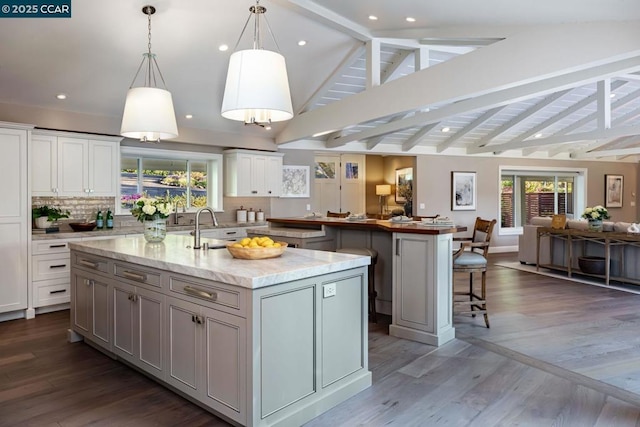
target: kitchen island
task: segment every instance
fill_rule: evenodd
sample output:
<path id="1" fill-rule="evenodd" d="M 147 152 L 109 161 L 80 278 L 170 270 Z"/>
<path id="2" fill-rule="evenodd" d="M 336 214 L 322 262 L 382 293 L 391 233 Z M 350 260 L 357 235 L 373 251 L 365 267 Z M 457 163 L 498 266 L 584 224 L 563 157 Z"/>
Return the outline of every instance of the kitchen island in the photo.
<path id="1" fill-rule="evenodd" d="M 70 341 L 84 340 L 98 349 L 135 367 L 193 401 L 235 424 L 253 426 L 300 425 L 371 385 L 371 374 L 368 369 L 367 334 L 367 257 L 289 248 L 278 258 L 262 260 L 234 259 L 224 247 L 224 241 L 202 238 L 202 242 L 222 249 L 194 250 L 192 237 L 169 235 L 161 244 L 148 244 L 141 236 L 71 243 L 71 318 Z"/>
<path id="2" fill-rule="evenodd" d="M 396 222 L 389 220 L 342 218 L 313 217 L 309 218 L 269 218 L 270 228 L 261 232 L 283 240 L 292 239 L 296 242 L 302 241 L 313 232 L 314 239 L 329 238 L 331 243 L 326 240 L 322 241 L 323 248 L 330 250 L 349 247 L 365 247 L 377 249 L 378 259 L 375 269 L 375 283 L 378 296 L 376 303 L 378 312 L 391 314 L 393 320 L 388 330 L 391 335 L 439 346 L 453 339 L 455 335 L 452 319 L 452 233 L 467 231 L 465 226 L 427 224 L 421 221 Z M 247 233 L 251 235 L 253 231 L 249 229 Z"/>

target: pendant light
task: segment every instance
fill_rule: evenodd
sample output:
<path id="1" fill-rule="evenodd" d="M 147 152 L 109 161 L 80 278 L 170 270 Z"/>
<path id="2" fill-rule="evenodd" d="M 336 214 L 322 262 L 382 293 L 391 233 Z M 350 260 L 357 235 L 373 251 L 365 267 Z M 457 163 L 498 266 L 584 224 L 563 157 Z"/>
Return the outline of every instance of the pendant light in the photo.
<path id="1" fill-rule="evenodd" d="M 139 139 L 145 142 L 158 142 L 162 139 L 174 138 L 178 136 L 177 126 L 171 93 L 166 89 L 166 84 L 158 66 L 155 55 L 151 51 L 151 16 L 157 10 L 152 6 L 143 6 L 142 11 L 148 18 L 148 52 L 144 53 L 142 61 L 127 93 L 121 127 L 121 135 L 126 137 Z M 144 78 L 143 86 L 134 87 L 136 80 L 143 69 Z M 157 87 L 158 76 L 164 88 Z"/>
<path id="2" fill-rule="evenodd" d="M 288 120 L 293 117 L 293 112 L 286 68 L 285 59 L 280 53 L 263 49 L 261 33 L 261 17 L 265 23 L 278 51 L 280 51 L 265 16 L 266 8 L 260 5 L 258 0 L 255 5 L 250 7 L 250 14 L 241 33 L 233 53 L 230 58 L 221 112 L 223 117 L 233 120 L 242 121 L 246 124 L 254 124 L 265 127 L 272 122 Z M 236 51 L 242 37 L 252 16 L 254 17 L 254 32 L 252 49 Z"/>

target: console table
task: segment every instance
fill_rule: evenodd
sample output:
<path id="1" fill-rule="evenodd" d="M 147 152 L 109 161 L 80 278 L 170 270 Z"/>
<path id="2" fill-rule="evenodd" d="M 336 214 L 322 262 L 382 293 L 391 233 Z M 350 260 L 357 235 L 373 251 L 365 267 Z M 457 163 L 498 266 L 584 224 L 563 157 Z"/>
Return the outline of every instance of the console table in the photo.
<path id="1" fill-rule="evenodd" d="M 611 232 L 570 229 L 556 229 L 545 227 L 538 227 L 537 232 L 536 255 L 537 271 L 542 267 L 566 271 L 569 277 L 571 277 L 577 257 L 574 253 L 574 242 L 581 242 L 583 255 L 587 241 L 588 242 L 603 246 L 605 267 L 605 275 L 590 274 L 580 271 L 581 274 L 604 278 L 606 286 L 613 280 L 627 283 L 640 284 L 640 276 L 631 276 L 626 273 L 625 250 L 631 247 L 640 248 L 640 234 L 620 232 Z M 541 237 L 549 237 L 550 264 L 540 264 Z M 565 241 L 562 265 L 554 262 L 554 239 L 559 239 Z M 612 274 L 612 252 L 613 248 L 618 248 L 616 260 L 620 263 Z M 639 256 L 640 251 L 636 251 Z"/>

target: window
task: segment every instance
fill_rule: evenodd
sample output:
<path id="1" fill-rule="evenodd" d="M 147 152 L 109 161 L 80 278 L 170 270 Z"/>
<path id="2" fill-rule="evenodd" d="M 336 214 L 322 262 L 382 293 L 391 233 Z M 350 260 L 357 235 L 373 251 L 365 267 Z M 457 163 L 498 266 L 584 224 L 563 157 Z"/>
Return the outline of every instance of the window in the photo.
<path id="1" fill-rule="evenodd" d="M 201 207 L 210 206 L 215 210 L 222 211 L 222 154 L 212 154 L 149 149 L 129 147 L 123 147 L 121 151 L 120 166 L 121 173 L 120 190 L 120 202 L 118 213 L 125 214 L 130 210 L 135 200 L 144 194 L 150 197 L 164 197 L 168 195 L 177 206 L 186 210 L 194 210 Z"/>
<path id="2" fill-rule="evenodd" d="M 540 168 L 533 168 L 523 169 L 500 167 L 500 228 L 501 234 L 519 234 L 523 225 L 529 224 L 531 219 L 536 216 L 550 216 L 556 214 L 566 214 L 568 218 L 577 218 L 576 212 L 582 212 L 584 204 L 585 190 L 584 186 L 586 170 L 556 170 Z"/>

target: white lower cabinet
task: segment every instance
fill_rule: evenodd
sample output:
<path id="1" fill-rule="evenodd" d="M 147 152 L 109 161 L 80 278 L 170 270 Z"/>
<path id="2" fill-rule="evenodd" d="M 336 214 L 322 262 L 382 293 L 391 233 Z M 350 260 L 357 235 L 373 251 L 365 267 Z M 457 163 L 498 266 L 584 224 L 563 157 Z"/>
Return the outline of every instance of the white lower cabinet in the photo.
<path id="1" fill-rule="evenodd" d="M 150 374 L 161 378 L 163 374 L 163 332 L 164 295 L 144 288 L 121 282 L 115 282 L 113 286 L 113 350 L 115 354 L 132 363 Z"/>
<path id="2" fill-rule="evenodd" d="M 172 297 L 167 297 L 167 358 L 168 366 L 165 381 L 181 391 L 199 400 L 224 415 L 242 424 L 246 424 L 246 332 L 245 319 L 240 317 Z"/>

